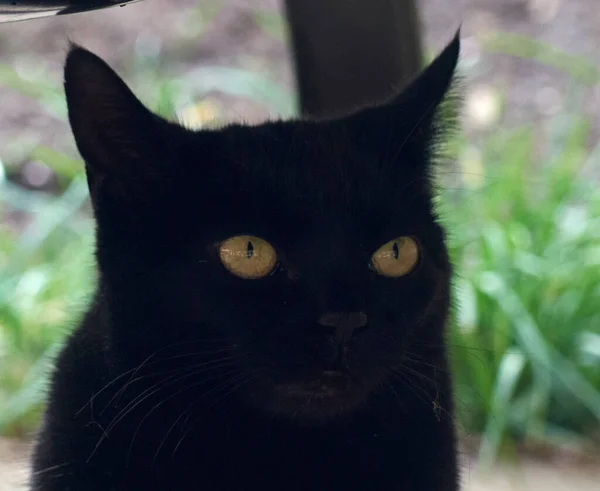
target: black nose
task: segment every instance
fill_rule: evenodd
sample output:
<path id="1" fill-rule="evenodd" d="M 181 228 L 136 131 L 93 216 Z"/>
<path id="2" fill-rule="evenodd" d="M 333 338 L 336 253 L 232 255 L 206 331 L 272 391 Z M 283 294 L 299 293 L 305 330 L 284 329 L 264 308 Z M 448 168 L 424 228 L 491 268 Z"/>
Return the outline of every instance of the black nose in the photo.
<path id="1" fill-rule="evenodd" d="M 362 312 L 327 312 L 319 316 L 318 323 L 323 326 L 328 327 L 333 329 L 337 343 L 343 343 L 349 341 L 356 330 L 367 325 L 368 319 L 366 314 Z"/>

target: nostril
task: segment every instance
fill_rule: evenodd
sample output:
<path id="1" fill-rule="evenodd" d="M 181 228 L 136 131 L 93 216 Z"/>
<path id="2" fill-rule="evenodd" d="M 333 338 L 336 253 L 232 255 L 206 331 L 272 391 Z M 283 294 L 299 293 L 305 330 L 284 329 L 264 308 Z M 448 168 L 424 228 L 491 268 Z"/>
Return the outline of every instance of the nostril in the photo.
<path id="1" fill-rule="evenodd" d="M 326 312 L 319 317 L 318 322 L 320 324 L 324 326 L 331 327 L 335 327 L 340 322 L 339 318 L 340 314 L 338 313 L 330 312 Z"/>

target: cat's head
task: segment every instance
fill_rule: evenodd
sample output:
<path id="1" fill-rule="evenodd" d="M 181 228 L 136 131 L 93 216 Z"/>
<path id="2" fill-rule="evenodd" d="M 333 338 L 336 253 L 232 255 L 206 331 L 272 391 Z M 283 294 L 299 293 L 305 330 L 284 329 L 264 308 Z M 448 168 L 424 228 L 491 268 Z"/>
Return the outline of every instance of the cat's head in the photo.
<path id="1" fill-rule="evenodd" d="M 64 73 L 70 120 L 78 148 L 84 158 L 97 225 L 97 249 L 102 295 L 108 304 L 112 325 L 109 338 L 124 370 L 171 345 L 201 356 L 189 362 L 214 367 L 214 372 L 196 375 L 222 384 L 253 405 L 266 410 L 306 418 L 325 418 L 357 408 L 373 391 L 384 390 L 419 346 L 441 346 L 447 310 L 450 268 L 442 230 L 433 212 L 431 174 L 437 140 L 445 124 L 439 109 L 450 88 L 459 52 L 458 35 L 434 62 L 401 94 L 381 106 L 360 110 L 348 116 L 320 122 L 301 121 L 271 122 L 254 127 L 233 125 L 216 130 L 192 131 L 153 115 L 135 97 L 122 80 L 101 59 L 79 47 L 71 49 Z"/>

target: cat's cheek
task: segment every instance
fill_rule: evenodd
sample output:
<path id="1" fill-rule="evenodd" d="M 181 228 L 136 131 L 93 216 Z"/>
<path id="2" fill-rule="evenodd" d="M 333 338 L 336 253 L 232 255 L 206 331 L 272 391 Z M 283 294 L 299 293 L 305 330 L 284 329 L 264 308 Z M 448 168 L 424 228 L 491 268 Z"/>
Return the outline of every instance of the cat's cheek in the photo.
<path id="1" fill-rule="evenodd" d="M 386 284 L 377 291 L 369 302 L 369 318 L 373 320 L 373 327 L 381 329 L 407 329 L 426 307 L 430 300 L 436 284 L 432 281 L 418 281 L 410 282 L 402 280 L 386 280 Z"/>
<path id="2" fill-rule="evenodd" d="M 411 338 L 419 335 L 420 325 L 430 312 L 445 307 L 437 302 L 445 289 L 445 281 L 435 271 L 431 270 L 406 282 L 404 279 L 396 280 L 386 280 L 385 284 L 373 295 L 369 302 L 368 315 L 370 320 L 369 327 L 363 334 L 366 339 L 372 333 L 374 338 L 372 352 L 386 352 L 391 350 L 400 356 Z"/>

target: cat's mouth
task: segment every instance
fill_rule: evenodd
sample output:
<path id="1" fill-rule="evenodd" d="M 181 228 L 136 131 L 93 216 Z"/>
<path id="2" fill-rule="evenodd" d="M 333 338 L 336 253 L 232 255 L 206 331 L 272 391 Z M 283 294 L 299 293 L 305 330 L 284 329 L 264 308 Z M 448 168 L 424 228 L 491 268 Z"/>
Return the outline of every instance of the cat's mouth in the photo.
<path id="1" fill-rule="evenodd" d="M 350 410 L 359 404 L 364 398 L 365 391 L 360 382 L 349 373 L 337 370 L 325 370 L 315 377 L 306 381 L 282 384 L 274 388 L 277 401 L 276 409 L 297 417 L 306 417 L 311 420 L 316 419 L 326 419 L 337 414 Z"/>
<path id="2" fill-rule="evenodd" d="M 305 382 L 287 385 L 279 388 L 282 393 L 289 397 L 316 397 L 320 398 L 341 396 L 344 392 L 350 391 L 355 383 L 349 374 L 343 372 L 338 370 L 326 370 L 316 379 Z"/>

